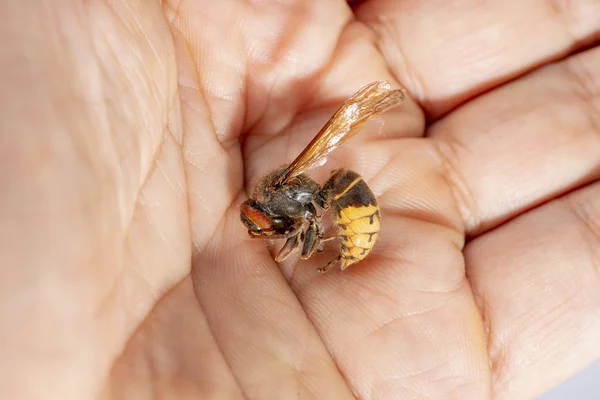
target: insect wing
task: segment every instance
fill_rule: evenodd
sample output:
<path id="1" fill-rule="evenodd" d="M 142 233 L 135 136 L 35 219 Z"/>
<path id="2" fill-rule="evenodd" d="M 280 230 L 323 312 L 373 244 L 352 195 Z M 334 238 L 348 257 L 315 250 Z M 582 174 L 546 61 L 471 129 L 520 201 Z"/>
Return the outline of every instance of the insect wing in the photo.
<path id="1" fill-rule="evenodd" d="M 278 178 L 275 184 L 282 184 L 306 170 L 321 164 L 329 153 L 356 134 L 366 121 L 378 115 L 395 106 L 406 98 L 404 91 L 399 89 L 393 90 L 387 81 L 376 81 L 365 86 L 343 104 L 315 137 L 296 159 L 292 162 Z"/>

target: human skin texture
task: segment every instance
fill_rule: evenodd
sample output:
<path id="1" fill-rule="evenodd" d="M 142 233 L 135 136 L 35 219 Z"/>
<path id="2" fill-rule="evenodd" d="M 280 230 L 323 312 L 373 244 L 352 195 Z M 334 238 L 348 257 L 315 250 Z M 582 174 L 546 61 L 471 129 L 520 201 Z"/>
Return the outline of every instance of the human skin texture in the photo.
<path id="1" fill-rule="evenodd" d="M 0 8 L 0 188 L 0 399 L 329 399 L 412 399 L 509 400 L 531 399 L 578 372 L 600 356 L 600 1 L 370 0 L 352 6 L 341 0 L 53 0 L 5 1 Z M 332 154 L 326 165 L 310 174 L 321 183 L 335 167 L 344 166 L 360 173 L 378 198 L 382 221 L 381 237 L 369 258 L 345 271 L 315 272 L 335 255 L 335 243 L 309 261 L 274 263 L 272 253 L 278 249 L 249 238 L 239 220 L 239 207 L 260 177 L 293 159 L 346 98 L 368 82 L 383 79 L 406 90 L 408 99 Z"/>

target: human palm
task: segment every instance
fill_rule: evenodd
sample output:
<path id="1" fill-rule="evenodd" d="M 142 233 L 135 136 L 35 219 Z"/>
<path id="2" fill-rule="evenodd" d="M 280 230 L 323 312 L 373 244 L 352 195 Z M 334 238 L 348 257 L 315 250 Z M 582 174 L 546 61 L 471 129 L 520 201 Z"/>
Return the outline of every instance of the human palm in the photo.
<path id="1" fill-rule="evenodd" d="M 157 2 L 74 2 L 50 9 L 41 2 L 23 2 L 2 13 L 4 41 L 0 176 L 5 190 L 0 199 L 2 266 L 0 280 L 3 368 L 0 378 L 0 398 L 37 398 L 384 399 L 526 399 L 548 389 L 600 357 L 600 278 L 599 269 L 600 173 L 600 48 L 593 46 L 600 28 L 597 2 L 573 2 L 565 9 L 556 2 L 461 2 L 370 0 L 352 10 L 342 1 L 167 1 Z M 367 129 L 334 154 L 313 176 L 322 182 L 332 168 L 343 165 L 361 173 L 378 197 L 382 212 L 382 236 L 371 256 L 346 271 L 316 272 L 334 255 L 335 245 L 307 261 L 288 260 L 278 267 L 263 241 L 249 239 L 239 220 L 239 205 L 262 175 L 292 160 L 344 100 L 367 82 L 381 79 L 406 88 L 410 99 L 384 115 L 378 129 Z"/>

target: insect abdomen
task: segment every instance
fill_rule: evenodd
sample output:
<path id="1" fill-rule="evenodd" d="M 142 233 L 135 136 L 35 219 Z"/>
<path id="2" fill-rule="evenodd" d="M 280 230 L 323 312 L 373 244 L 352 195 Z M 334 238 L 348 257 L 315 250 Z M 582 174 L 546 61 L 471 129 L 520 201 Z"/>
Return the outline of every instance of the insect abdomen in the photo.
<path id="1" fill-rule="evenodd" d="M 380 219 L 379 208 L 375 196 L 359 174 L 349 170 L 343 169 L 336 172 L 325 185 L 324 189 L 333 212 L 341 247 L 340 251 L 342 266 L 342 270 L 366 257 L 375 245 L 380 229 Z"/>

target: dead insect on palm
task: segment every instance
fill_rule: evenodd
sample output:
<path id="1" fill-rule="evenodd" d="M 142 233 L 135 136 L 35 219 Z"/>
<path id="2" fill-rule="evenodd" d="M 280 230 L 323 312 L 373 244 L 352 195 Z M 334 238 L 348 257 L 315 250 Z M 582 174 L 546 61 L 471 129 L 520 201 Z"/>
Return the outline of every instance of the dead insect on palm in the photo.
<path id="1" fill-rule="evenodd" d="M 392 90 L 390 84 L 385 81 L 376 81 L 365 86 L 345 102 L 309 144 L 292 163 L 264 177 L 257 186 L 253 197 L 242 203 L 240 213 L 241 220 L 252 238 L 286 238 L 286 242 L 275 258 L 277 262 L 282 261 L 297 249 L 301 249 L 301 259 L 307 259 L 316 251 L 322 249 L 323 243 L 336 237 L 340 239 L 340 250 L 338 256 L 318 271 L 323 272 L 340 262 L 342 270 L 368 256 L 378 238 L 380 227 L 379 207 L 374 194 L 359 174 L 344 168 L 334 171 L 329 179 L 322 187 L 304 173 L 309 169 L 317 165 L 331 152 L 357 133 L 365 122 L 404 101 L 405 95 L 401 89 Z M 336 230 L 335 236 L 324 237 L 320 211 L 332 209 Z"/>

